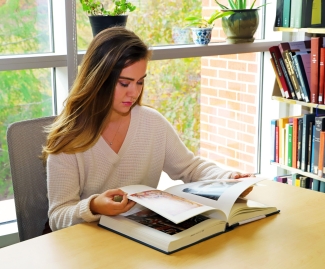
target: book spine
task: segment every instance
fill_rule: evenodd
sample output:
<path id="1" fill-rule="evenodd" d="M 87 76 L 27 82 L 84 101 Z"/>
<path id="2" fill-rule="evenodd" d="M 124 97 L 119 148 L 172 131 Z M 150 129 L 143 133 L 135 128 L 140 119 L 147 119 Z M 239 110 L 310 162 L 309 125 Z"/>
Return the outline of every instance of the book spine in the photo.
<path id="1" fill-rule="evenodd" d="M 297 78 L 293 63 L 292 62 L 292 58 L 291 51 L 289 50 L 285 50 L 283 53 L 283 58 L 288 74 L 289 77 L 295 93 L 297 100 L 302 100 L 301 91 Z"/>
<path id="2" fill-rule="evenodd" d="M 295 64 L 297 72 L 298 82 L 299 80 L 300 84 L 304 99 L 305 102 L 310 103 L 309 94 L 310 91 L 307 77 L 305 71 L 303 63 L 301 57 L 301 55 L 293 55 L 293 60 Z"/>
<path id="3" fill-rule="evenodd" d="M 290 18 L 291 4 L 291 0 L 284 0 L 283 9 L 283 27 L 290 27 Z"/>
<path id="4" fill-rule="evenodd" d="M 281 80 L 280 80 L 278 72 L 274 62 L 274 59 L 272 58 L 270 58 L 271 64 L 273 68 L 276 78 L 281 94 L 283 98 L 286 98 L 281 82 Z"/>
<path id="5" fill-rule="evenodd" d="M 325 128 L 325 117 L 321 116 L 317 116 L 316 118 L 315 116 L 315 127 L 314 144 L 314 148 L 313 152 L 314 158 L 314 168 L 312 172 L 313 173 L 317 175 L 318 173 L 318 164 L 319 166 L 318 159 L 319 161 L 320 137 L 321 131 L 325 131 L 322 129 Z"/>
<path id="6" fill-rule="evenodd" d="M 276 126 L 275 128 L 276 138 L 276 142 L 275 146 L 276 148 L 275 153 L 276 151 L 276 157 L 275 162 L 278 163 L 279 163 L 279 126 Z"/>
<path id="7" fill-rule="evenodd" d="M 276 12 L 275 27 L 282 27 L 283 25 L 283 6 L 284 0 L 277 0 L 276 8 Z"/>
<path id="8" fill-rule="evenodd" d="M 310 137 L 314 123 L 315 118 L 315 114 L 305 114 L 303 117 L 303 124 L 302 143 L 302 147 L 301 166 L 301 170 L 304 171 L 310 171 L 310 166 L 308 170 L 308 164 L 310 165 L 309 159 L 310 153 L 311 144 Z"/>
<path id="9" fill-rule="evenodd" d="M 320 142 L 319 146 L 318 163 L 318 171 L 317 175 L 320 177 L 322 177 L 323 173 L 324 155 L 325 139 L 325 132 L 323 131 L 321 131 L 320 134 Z"/>
<path id="10" fill-rule="evenodd" d="M 280 65 L 281 65 L 284 76 L 286 82 L 292 99 L 297 99 L 295 92 L 295 91 L 292 84 L 287 70 L 283 59 L 282 57 L 280 58 L 279 59 Z"/>
<path id="11" fill-rule="evenodd" d="M 269 48 L 269 51 L 274 61 L 279 78 L 280 79 L 283 90 L 284 90 L 285 96 L 287 99 L 291 99 L 291 93 L 289 89 L 283 72 L 282 67 L 280 64 L 280 58 L 282 58 L 280 51 L 278 47 L 279 46 L 273 46 Z"/>
<path id="12" fill-rule="evenodd" d="M 324 95 L 325 75 L 325 64 L 324 66 L 325 60 L 325 48 L 321 47 L 323 48 L 320 48 L 319 68 L 319 104 L 323 104 L 324 102 Z"/>
<path id="13" fill-rule="evenodd" d="M 312 190 L 317 191 L 319 191 L 319 185 L 320 181 L 316 179 L 313 179 Z"/>
<path id="14" fill-rule="evenodd" d="M 289 118 L 280 118 L 279 120 L 278 118 L 279 134 L 279 162 L 280 164 L 284 164 L 285 162 L 285 127 L 288 122 L 289 124 Z"/>
<path id="15" fill-rule="evenodd" d="M 310 136 L 310 140 L 312 141 L 309 141 L 310 147 L 309 164 L 307 170 L 308 172 L 313 173 L 314 169 L 314 148 L 315 132 L 315 125 L 313 125 L 312 128 L 312 132 Z"/>
<path id="16" fill-rule="evenodd" d="M 290 167 L 292 167 L 292 135 L 293 129 L 292 131 L 293 127 L 291 122 L 289 125 L 288 123 L 287 133 L 288 131 L 288 154 L 287 152 L 288 156 L 287 158 L 288 160 L 288 164 L 286 164 Z"/>
<path id="17" fill-rule="evenodd" d="M 320 46 L 321 38 L 319 37 L 312 37 L 311 40 L 311 84 L 310 88 L 311 96 L 311 103 L 313 103 L 318 104 L 319 102 L 318 98 L 319 94 L 319 55 L 321 44 Z"/>
<path id="18" fill-rule="evenodd" d="M 325 182 L 324 181 L 320 181 L 319 191 L 323 193 L 325 193 Z"/>
<path id="19" fill-rule="evenodd" d="M 302 5 L 303 1 L 301 0 L 295 0 L 295 1 L 291 6 L 290 23 L 290 27 L 295 28 L 301 28 L 301 21 Z"/>
<path id="20" fill-rule="evenodd" d="M 297 155 L 297 169 L 301 169 L 301 164 L 302 148 L 302 141 L 303 125 L 303 118 L 299 118 L 298 121 L 298 136 Z"/>
<path id="21" fill-rule="evenodd" d="M 292 166 L 293 168 L 297 168 L 297 157 L 298 137 L 298 118 L 296 117 L 293 118 L 292 129 Z"/>
<path id="22" fill-rule="evenodd" d="M 270 138 L 271 136 L 270 151 L 270 160 L 271 162 L 275 162 L 276 160 L 276 132 L 275 134 L 276 130 L 277 121 L 276 119 L 272 119 L 271 122 L 271 133 Z"/>

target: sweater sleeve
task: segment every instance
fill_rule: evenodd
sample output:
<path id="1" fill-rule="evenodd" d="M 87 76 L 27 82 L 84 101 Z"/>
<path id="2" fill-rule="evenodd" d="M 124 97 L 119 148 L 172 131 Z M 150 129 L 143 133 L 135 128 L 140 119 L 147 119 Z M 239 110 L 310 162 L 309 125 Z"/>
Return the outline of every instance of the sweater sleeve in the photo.
<path id="1" fill-rule="evenodd" d="M 61 153 L 59 154 L 50 154 L 47 161 L 47 183 L 49 203 L 49 220 L 50 226 L 53 231 L 57 230 L 76 224 L 83 222 L 88 222 L 97 221 L 101 215 L 93 215 L 89 206 L 91 200 L 100 194 L 95 194 L 85 199 L 80 199 L 82 188 L 80 181 L 79 170 L 75 154 L 67 154 Z"/>
<path id="2" fill-rule="evenodd" d="M 213 162 L 207 160 L 194 155 L 185 145 L 181 140 L 171 124 L 168 122 L 166 122 L 166 135 L 164 171 L 174 180 L 180 179 L 184 181 L 185 183 L 197 181 L 213 179 L 228 179 L 234 171 L 226 170 L 219 167 Z"/>

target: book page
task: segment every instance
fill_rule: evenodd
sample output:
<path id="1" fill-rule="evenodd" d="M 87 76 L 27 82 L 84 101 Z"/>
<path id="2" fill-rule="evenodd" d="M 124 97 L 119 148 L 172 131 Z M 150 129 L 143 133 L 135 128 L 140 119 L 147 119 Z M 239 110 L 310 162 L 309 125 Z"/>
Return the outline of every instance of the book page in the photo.
<path id="1" fill-rule="evenodd" d="M 264 180 L 264 178 L 253 177 L 249 178 L 245 178 L 238 180 L 209 180 L 183 184 L 171 187 L 164 191 L 198 202 L 222 211 L 228 220 L 232 208 L 240 194 L 244 192 L 244 191 L 258 182 Z"/>
<path id="2" fill-rule="evenodd" d="M 128 193 L 128 199 L 132 200 L 141 205 L 155 212 L 173 222 L 177 224 L 197 215 L 215 209 L 211 207 L 176 195 L 159 190 L 154 189 L 146 186 L 138 185 L 133 185 L 124 187 L 120 189 Z"/>

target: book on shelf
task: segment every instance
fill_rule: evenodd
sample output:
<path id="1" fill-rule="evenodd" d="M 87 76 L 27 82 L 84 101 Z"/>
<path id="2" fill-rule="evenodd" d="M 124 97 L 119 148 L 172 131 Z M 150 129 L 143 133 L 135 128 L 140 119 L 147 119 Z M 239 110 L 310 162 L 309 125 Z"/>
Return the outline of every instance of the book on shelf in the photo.
<path id="1" fill-rule="evenodd" d="M 318 169 L 319 163 L 318 163 L 320 151 L 319 152 L 320 146 L 320 137 L 321 131 L 325 131 L 325 116 L 316 116 L 315 119 L 315 125 L 314 144 L 313 157 L 314 163 L 314 167 L 312 173 L 316 174 L 317 176 L 318 172 Z"/>
<path id="2" fill-rule="evenodd" d="M 294 4 L 293 1 L 291 5 L 290 16 L 290 27 L 293 28 L 301 28 L 302 11 L 303 1 L 304 0 L 294 0 Z"/>
<path id="3" fill-rule="evenodd" d="M 284 0 L 283 3 L 283 27 L 290 27 L 290 20 L 291 4 L 291 0 Z"/>
<path id="4" fill-rule="evenodd" d="M 325 81 L 325 48 L 323 47 L 321 47 L 320 50 L 319 67 L 319 104 L 324 104 L 325 92 L 324 93 Z"/>
<path id="5" fill-rule="evenodd" d="M 301 169 L 301 165 L 302 147 L 302 143 L 303 125 L 303 117 L 299 117 L 301 118 L 298 118 L 298 130 L 297 147 L 297 169 Z"/>
<path id="6" fill-rule="evenodd" d="M 270 161 L 272 162 L 276 162 L 276 135 L 277 119 L 272 119 L 271 121 L 271 125 L 270 132 L 271 130 L 270 138 L 271 136 L 270 151 Z"/>
<path id="7" fill-rule="evenodd" d="M 269 207 L 260 203 L 239 197 L 243 192 L 262 180 L 264 178 L 245 178 L 240 181 L 232 180 L 225 180 L 222 182 L 215 180 L 211 180 L 189 183 L 173 186 L 163 191 L 142 185 L 131 185 L 120 188 L 128 194 L 128 199 L 135 201 L 137 203 L 132 209 L 125 213 L 115 216 L 107 216 L 103 215 L 100 217 L 99 226 L 114 232 L 164 253 L 169 254 L 212 237 L 231 230 L 237 226 L 266 217 L 280 211 L 275 207 Z M 253 188 L 264 187 L 259 185 Z"/>
<path id="8" fill-rule="evenodd" d="M 277 27 L 282 27 L 283 25 L 283 8 L 284 0 L 277 0 L 276 5 L 276 16 L 274 26 Z"/>
<path id="9" fill-rule="evenodd" d="M 296 68 L 297 72 L 297 77 L 303 94 L 304 100 L 305 102 L 309 103 L 310 101 L 310 68 L 311 58 L 310 54 L 296 54 L 292 56 L 294 64 Z"/>
<path id="10" fill-rule="evenodd" d="M 311 113 L 312 114 L 304 114 L 303 117 L 302 143 L 301 148 L 302 146 L 301 157 L 301 165 L 300 169 L 303 171 L 310 171 L 310 162 L 311 142 L 311 138 L 313 127 L 315 123 L 315 114 Z"/>
<path id="11" fill-rule="evenodd" d="M 320 47 L 321 49 L 323 43 L 321 37 L 312 37 L 311 40 L 311 83 L 310 88 L 311 98 L 311 103 L 313 103 L 317 104 L 320 102 L 319 97 L 319 65 Z"/>
<path id="12" fill-rule="evenodd" d="M 281 82 L 280 77 L 279 79 L 279 75 L 277 71 L 276 66 L 274 62 L 274 59 L 271 57 L 270 59 L 272 67 L 274 71 L 276 78 L 277 84 L 278 82 L 279 89 L 283 98 L 286 98 Z"/>
<path id="13" fill-rule="evenodd" d="M 279 163 L 279 126 L 276 126 L 275 129 L 275 162 L 278 163 Z"/>
<path id="14" fill-rule="evenodd" d="M 324 181 L 320 181 L 319 188 L 319 192 L 325 193 L 325 182 Z"/>
<path id="15" fill-rule="evenodd" d="M 293 168 L 297 168 L 298 152 L 298 130 L 299 118 L 301 117 L 293 117 L 292 124 L 292 166 Z"/>
<path id="16" fill-rule="evenodd" d="M 298 51 L 310 51 L 311 49 L 311 42 L 310 37 L 309 39 L 298 41 L 292 41 L 284 42 L 284 41 L 279 43 L 279 48 L 282 55 L 285 50 Z M 307 36 L 306 38 L 308 38 Z"/>
<path id="17" fill-rule="evenodd" d="M 314 144 L 315 140 L 315 128 L 316 130 L 315 123 L 312 127 L 312 134 L 310 136 L 311 142 L 308 142 L 311 144 L 310 148 L 309 165 L 307 166 L 308 168 L 307 172 L 312 173 L 313 173 L 314 169 L 314 158 L 315 142 Z"/>
<path id="18" fill-rule="evenodd" d="M 286 148 L 285 157 L 286 155 L 285 165 L 292 167 L 292 127 L 292 123 L 287 123 L 285 129 L 286 127 Z"/>
<path id="19" fill-rule="evenodd" d="M 306 14 L 308 21 L 309 19 L 310 24 L 308 27 L 316 28 L 325 27 L 325 0 L 316 0 L 310 1 L 312 0 L 307 0 Z"/>
<path id="20" fill-rule="evenodd" d="M 285 164 L 285 147 L 286 142 L 285 135 L 285 127 L 288 122 L 289 124 L 289 118 L 291 117 L 284 117 L 278 119 L 279 135 L 279 164 Z"/>
<path id="21" fill-rule="evenodd" d="M 317 191 L 319 191 L 319 187 L 320 181 L 317 179 L 313 179 L 312 190 Z"/>
<path id="22" fill-rule="evenodd" d="M 292 98 L 291 94 L 291 90 L 288 85 L 286 76 L 285 75 L 286 70 L 284 71 L 283 69 L 284 65 L 281 53 L 278 46 L 273 46 L 269 48 L 269 51 L 276 67 L 277 73 L 278 76 L 281 82 L 281 85 L 283 89 L 285 96 L 287 99 L 291 99 Z M 280 62 L 281 60 L 282 64 Z"/>
<path id="23" fill-rule="evenodd" d="M 317 175 L 320 177 L 322 177 L 323 176 L 324 162 L 325 143 L 325 131 L 320 131 L 320 140 L 319 145 L 318 162 L 318 171 Z"/>

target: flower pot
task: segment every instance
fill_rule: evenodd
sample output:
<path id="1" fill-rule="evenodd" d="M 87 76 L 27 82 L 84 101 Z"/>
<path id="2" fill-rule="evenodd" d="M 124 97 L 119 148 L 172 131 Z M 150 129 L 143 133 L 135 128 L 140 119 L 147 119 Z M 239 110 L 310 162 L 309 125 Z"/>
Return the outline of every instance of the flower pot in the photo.
<path id="1" fill-rule="evenodd" d="M 172 29 L 172 37 L 175 44 L 186 44 L 193 43 L 193 41 L 191 35 L 191 30 L 190 28 L 174 27 Z"/>
<path id="2" fill-rule="evenodd" d="M 232 11 L 235 13 L 228 16 L 222 17 L 222 26 L 223 30 L 227 37 L 226 42 L 232 44 L 243 43 L 254 42 L 254 35 L 258 27 L 259 23 L 259 18 L 258 9 L 247 9 L 243 10 L 222 10 L 223 12 L 228 11 Z"/>
<path id="3" fill-rule="evenodd" d="M 192 34 L 192 38 L 194 43 L 198 45 L 208 45 L 211 40 L 211 36 L 213 27 L 210 28 L 191 28 Z"/>
<path id="4" fill-rule="evenodd" d="M 97 35 L 99 32 L 105 29 L 116 26 L 120 26 L 125 27 L 127 22 L 127 19 L 128 15 L 108 16 L 103 16 L 97 15 L 99 16 L 89 16 L 89 20 L 91 25 L 93 36 Z"/>

